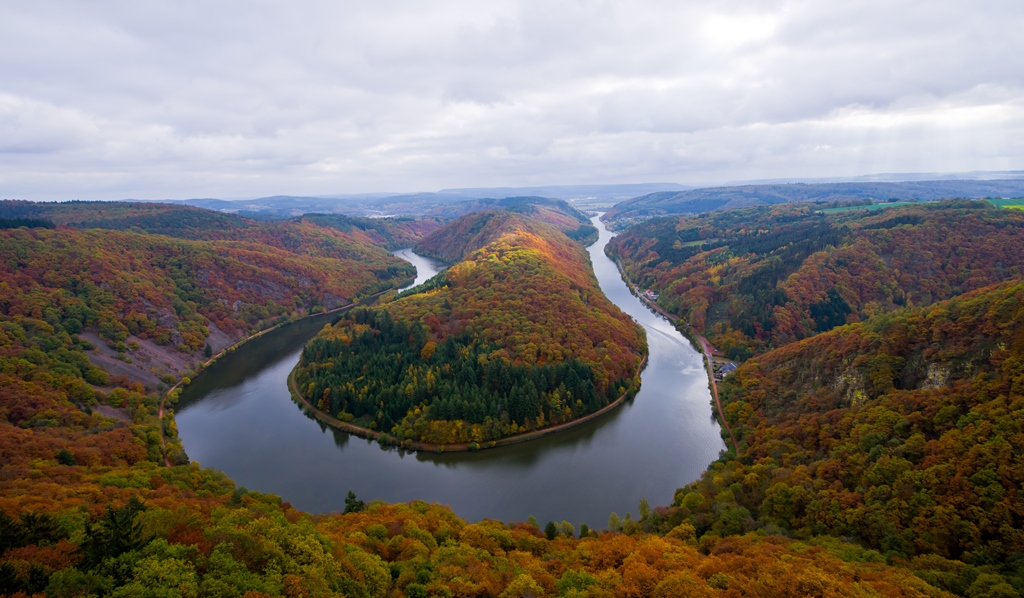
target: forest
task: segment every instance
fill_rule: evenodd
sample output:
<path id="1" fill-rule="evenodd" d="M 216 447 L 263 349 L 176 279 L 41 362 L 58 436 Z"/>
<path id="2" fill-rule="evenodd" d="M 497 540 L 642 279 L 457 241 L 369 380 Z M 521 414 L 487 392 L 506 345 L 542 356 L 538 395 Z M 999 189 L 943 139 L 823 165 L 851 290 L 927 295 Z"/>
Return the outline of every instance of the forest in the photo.
<path id="1" fill-rule="evenodd" d="M 910 569 L 891 567 L 880 553 L 826 538 L 799 541 L 776 536 L 698 537 L 692 524 L 678 517 L 679 509 L 639 507 L 640 518 L 610 519 L 608 530 L 599 532 L 565 522 L 465 522 L 445 507 L 418 502 L 390 505 L 347 497 L 344 514 L 313 515 L 299 512 L 281 499 L 239 487 L 217 471 L 185 463 L 171 418 L 163 420 L 173 466 L 164 466 L 160 445 L 159 394 L 126 379 L 112 377 L 74 356 L 72 335 L 43 321 L 24 318 L 17 327 L 5 321 L 0 441 L 0 593 L 7 595 L 85 596 L 100 595 L 239 596 L 597 596 L 842 595 L 945 596 Z M 995 586 L 989 577 L 975 573 L 977 587 Z"/>
<path id="2" fill-rule="evenodd" d="M 613 239 L 608 248 L 609 255 L 620 261 L 631 281 L 658 292 L 660 305 L 689 323 L 729 357 L 737 359 L 907 306 L 923 306 L 998 282 L 1024 277 L 1024 216 L 1016 211 L 997 208 L 986 202 L 948 201 L 900 206 L 880 211 L 859 210 L 824 213 L 831 204 L 814 205 L 796 204 L 725 211 L 690 217 L 658 218 L 636 226 Z"/>
<path id="3" fill-rule="evenodd" d="M 428 329 L 418 321 L 409 324 L 391 319 L 390 312 L 361 309 L 346 313 L 330 333 L 313 339 L 303 351 L 303 362 L 310 364 L 295 378 L 304 396 L 318 399 L 317 407 L 335 417 L 352 418 L 354 424 L 371 429 L 387 431 L 403 446 L 411 446 L 414 440 L 438 445 L 468 442 L 482 443 L 592 413 L 627 391 L 625 386 L 610 388 L 604 396 L 598 396 L 591 368 L 577 359 L 545 364 L 518 364 L 492 355 L 500 355 L 500 346 L 479 342 L 471 331 L 449 336 L 440 342 L 431 341 Z"/>
<path id="4" fill-rule="evenodd" d="M 412 279 L 413 267 L 382 249 L 335 239 L 328 245 L 297 245 L 293 251 L 254 241 L 195 241 L 150 234 L 59 226 L 55 229 L 25 228 L 0 230 L 0 320 L 18 328 L 31 319 L 73 336 L 72 350 L 86 341 L 100 346 L 120 372 L 154 389 L 165 375 L 175 379 L 213 343 L 218 350 L 240 338 L 302 314 L 338 307 Z M 331 238 L 329 231 L 311 230 L 311 234 Z M 348 252 L 359 257 L 340 257 Z"/>
<path id="5" fill-rule="evenodd" d="M 1024 585 L 1024 506 L 1020 494 L 1024 478 L 1024 283 L 1016 281 L 993 286 L 923 308 L 897 310 L 800 341 L 752 358 L 719 386 L 726 416 L 741 445 L 738 456 L 717 461 L 700 480 L 676 492 L 675 505 L 700 533 L 727 535 L 760 530 L 804 539 L 827 534 L 851 539 L 913 569 L 925 566 L 946 572 L 930 582 L 962 596 L 981 573 L 1004 576 L 1019 591 Z"/>
<path id="6" fill-rule="evenodd" d="M 439 276 L 372 311 L 359 310 L 346 314 L 307 345 L 294 377 L 302 397 L 325 412 L 365 428 L 386 433 L 392 441 L 407 447 L 418 441 L 436 445 L 470 443 L 479 448 L 489 441 L 577 419 L 637 390 L 640 362 L 646 351 L 642 330 L 602 295 L 582 247 L 552 227 L 511 212 L 477 212 L 458 219 L 424 238 L 416 247 L 419 252 L 458 262 Z"/>
<path id="7" fill-rule="evenodd" d="M 391 261 L 400 267 L 405 262 L 388 257 L 385 250 L 410 245 L 441 224 L 438 219 L 393 218 L 387 219 L 354 218 L 335 215 L 313 214 L 294 219 L 257 221 L 234 214 L 171 204 L 91 201 L 73 201 L 57 203 L 40 203 L 0 200 L 0 218 L 31 218 L 42 219 L 71 228 L 115 230 L 198 241 L 233 241 L 271 247 L 302 255 L 365 262 L 376 268 L 378 262 Z"/>
<path id="8" fill-rule="evenodd" d="M 726 416 L 740 443 L 664 506 L 638 505 L 638 517 L 611 515 L 604 531 L 563 522 L 466 522 L 445 506 L 416 501 L 398 505 L 338 496 L 345 513 L 304 514 L 279 497 L 239 487 L 222 473 L 188 462 L 174 424 L 172 394 L 160 419 L 162 391 L 95 361 L 101 348 L 138 363 L 146 347 L 179 342 L 193 356 L 221 329 L 247 333 L 285 316 L 324 307 L 327 294 L 346 299 L 397 286 L 411 277 L 380 248 L 410 229 L 406 224 L 306 220 L 276 224 L 152 207 L 34 212 L 4 201 L 0 218 L 18 223 L 0 231 L 0 594 L 15 596 L 414 596 L 587 597 L 752 596 L 1020 596 L 1024 586 L 1024 417 L 1024 285 L 1019 267 L 1020 212 L 954 202 L 816 215 L 808 206 L 777 206 L 652 221 L 622 235 L 615 249 L 630 275 L 645 278 L 676 313 L 689 314 L 685 301 L 659 279 L 705 281 L 705 330 L 724 346 L 749 350 L 745 363 L 719 386 Z M 368 308 L 345 313 L 308 345 L 296 375 L 322 408 L 390 427 L 395 440 L 462 438 L 460 430 L 505 433 L 501 425 L 534 426 L 569 418 L 635 384 L 645 339 L 600 293 L 581 246 L 553 228 L 520 215 L 481 213 L 424 236 L 421 249 L 455 264 L 432 281 Z M 799 317 L 800 329 L 753 317 L 753 334 L 730 315 L 734 299 L 752 306 L 775 301 Z M 357 388 L 333 382 L 370 369 Z M 387 412 L 365 398 L 391 392 Z M 87 217 L 107 221 L 103 230 L 79 224 Z M 365 255 L 381 257 L 368 269 Z"/>
<path id="9" fill-rule="evenodd" d="M 475 212 L 511 212 L 523 215 L 533 220 L 548 224 L 560 230 L 572 239 L 586 246 L 597 240 L 598 231 L 590 222 L 589 217 L 563 200 L 532 196 L 522 196 L 497 199 L 482 199 L 453 203 L 432 212 L 453 219 Z"/>

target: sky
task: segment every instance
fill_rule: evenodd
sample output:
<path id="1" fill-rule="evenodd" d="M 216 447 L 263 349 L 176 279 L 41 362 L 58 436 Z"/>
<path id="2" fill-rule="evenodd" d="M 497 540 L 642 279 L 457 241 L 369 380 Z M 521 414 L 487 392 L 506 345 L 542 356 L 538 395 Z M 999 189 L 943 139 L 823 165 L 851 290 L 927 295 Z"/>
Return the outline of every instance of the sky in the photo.
<path id="1" fill-rule="evenodd" d="M 0 3 L 0 198 L 63 199 L 242 197 L 421 191 L 458 187 L 657 182 L 703 185 L 755 179 L 852 176 L 892 172 L 956 172 L 1024 169 L 1024 3 L 1019 0 L 593 1 L 217 1 L 35 1 Z"/>

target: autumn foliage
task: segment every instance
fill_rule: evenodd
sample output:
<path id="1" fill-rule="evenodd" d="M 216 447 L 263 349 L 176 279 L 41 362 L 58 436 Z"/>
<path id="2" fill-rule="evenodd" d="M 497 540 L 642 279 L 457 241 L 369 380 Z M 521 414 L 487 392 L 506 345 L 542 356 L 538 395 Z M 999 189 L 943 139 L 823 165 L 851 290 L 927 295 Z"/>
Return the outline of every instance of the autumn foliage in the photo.
<path id="1" fill-rule="evenodd" d="M 923 306 L 998 282 L 1024 277 L 1024 215 L 983 202 L 955 201 L 897 207 L 878 212 L 854 211 L 823 213 L 815 205 L 797 204 L 734 210 L 689 217 L 660 218 L 635 226 L 611 241 L 608 253 L 621 261 L 632 281 L 660 292 L 659 304 L 684 319 L 732 357 L 745 358 L 751 354 L 906 306 Z"/>
<path id="2" fill-rule="evenodd" d="M 305 514 L 275 496 L 238 488 L 224 474 L 186 462 L 170 411 L 159 420 L 160 394 L 96 365 L 96 347 L 83 337 L 98 334 L 104 343 L 146 342 L 176 332 L 203 335 L 202 326 L 247 331 L 299 309 L 322 308 L 327 293 L 347 298 L 402 280 L 407 272 L 378 251 L 339 234 L 373 234 L 349 222 L 273 225 L 242 220 L 244 226 L 215 241 L 201 240 L 219 222 L 242 227 L 237 219 L 161 208 L 117 208 L 106 230 L 71 227 L 57 212 L 5 214 L 25 225 L 0 231 L 0 595 L 670 597 L 671 596 L 1018 596 L 1024 586 L 1024 282 L 1011 259 L 1019 248 L 999 248 L 1014 238 L 1017 221 L 1005 215 L 945 205 L 872 215 L 850 215 L 847 223 L 777 209 L 778 212 L 722 213 L 737 231 L 747 226 L 744 256 L 706 279 L 736 296 L 779 298 L 777 271 L 792 255 L 808 254 L 785 278 L 782 307 L 798 305 L 796 288 L 816 289 L 812 263 L 833 285 L 804 310 L 807 339 L 787 343 L 781 335 L 746 336 L 741 327 L 719 328 L 737 347 L 780 347 L 750 359 L 720 387 L 726 415 L 740 441 L 739 454 L 716 460 L 700 480 L 679 490 L 671 506 L 652 508 L 642 501 L 637 519 L 612 515 L 606 532 L 553 523 L 464 522 L 446 507 L 345 500 L 349 514 Z M 558 231 L 518 216 L 475 215 L 429 241 L 434 252 L 459 262 L 434 280 L 374 310 L 357 310 L 320 334 L 304 355 L 305 388 L 329 405 L 344 393 L 339 384 L 315 387 L 358 349 L 380 384 L 364 397 L 379 397 L 386 389 L 411 400 L 403 417 L 392 417 L 392 431 L 405 437 L 472 429 L 478 420 L 518 427 L 555 422 L 552 398 L 591 396 L 599 403 L 632 382 L 644 347 L 642 335 L 599 293 L 584 252 Z M 892 304 L 849 297 L 843 284 L 855 286 L 903 259 Z M 882 238 L 916 239 L 925 263 L 881 252 L 882 265 L 862 268 Z M 503 401 L 508 421 L 479 411 L 488 383 L 512 384 L 490 398 Z M 741 221 L 753 213 L 796 228 L 783 231 Z M 459 239 L 479 224 L 480 247 L 469 247 Z M 24 220 L 53 218 L 54 228 L 28 228 Z M 680 236 L 659 251 L 690 251 Z M 533 403 L 522 388 L 529 382 L 547 403 Z M 707 315 L 717 325 L 727 320 L 709 303 Z M 368 400 L 360 417 L 378 421 Z M 937 298 L 975 289 L 953 299 L 931 304 Z M 511 416 L 529 405 L 537 415 Z"/>
<path id="3" fill-rule="evenodd" d="M 1019 457 L 1024 446 L 1024 282 L 986 288 L 934 306 L 885 314 L 792 344 L 751 359 L 719 387 L 726 415 L 741 444 L 738 458 L 717 461 L 699 481 L 676 492 L 676 515 L 694 520 L 699 533 L 727 535 L 759 529 L 806 537 L 824 534 L 852 538 L 895 559 L 947 567 L 985 569 L 1004 574 L 1019 587 L 1024 579 L 1019 555 L 1024 551 L 1024 503 L 1020 494 L 1024 478 Z"/>
<path id="4" fill-rule="evenodd" d="M 308 345 L 295 375 L 301 393 L 322 410 L 391 435 L 399 444 L 420 441 L 436 444 L 484 442 L 570 420 L 595 411 L 637 386 L 636 377 L 645 348 L 641 330 L 602 295 L 582 247 L 551 227 L 508 212 L 484 212 L 463 217 L 427 237 L 416 249 L 459 262 L 432 280 L 374 311 L 350 313 Z"/>

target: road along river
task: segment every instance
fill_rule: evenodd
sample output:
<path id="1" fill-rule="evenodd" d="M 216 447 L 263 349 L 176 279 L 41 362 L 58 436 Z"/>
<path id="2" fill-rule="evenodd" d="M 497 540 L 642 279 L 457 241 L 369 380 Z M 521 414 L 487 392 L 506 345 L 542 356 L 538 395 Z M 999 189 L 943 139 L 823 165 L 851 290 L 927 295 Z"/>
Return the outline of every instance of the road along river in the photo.
<path id="1" fill-rule="evenodd" d="M 653 505 L 670 504 L 675 489 L 697 478 L 725 447 L 713 415 L 710 393 L 701 355 L 664 318 L 651 312 L 631 293 L 603 249 L 612 236 L 595 217 L 601 238 L 588 249 L 601 287 L 609 299 L 646 328 L 650 353 L 640 392 L 633 400 L 603 417 L 567 431 L 525 443 L 473 453 L 406 453 L 329 428 L 305 415 L 288 393 L 287 378 L 305 343 L 334 316 L 313 317 L 282 328 L 246 344 L 209 367 L 186 388 L 178 404 L 176 419 L 180 436 L 190 459 L 221 470 L 248 489 L 278 494 L 301 510 L 320 512 L 343 511 L 345 494 L 352 489 L 360 498 L 402 502 L 418 499 L 450 505 L 457 515 L 473 522 L 486 518 L 521 522 L 533 514 L 540 522 L 565 520 L 604 529 L 610 512 L 637 514 L 637 504 L 644 497 Z M 395 253 L 418 267 L 417 285 L 437 272 L 438 264 L 404 249 Z"/>

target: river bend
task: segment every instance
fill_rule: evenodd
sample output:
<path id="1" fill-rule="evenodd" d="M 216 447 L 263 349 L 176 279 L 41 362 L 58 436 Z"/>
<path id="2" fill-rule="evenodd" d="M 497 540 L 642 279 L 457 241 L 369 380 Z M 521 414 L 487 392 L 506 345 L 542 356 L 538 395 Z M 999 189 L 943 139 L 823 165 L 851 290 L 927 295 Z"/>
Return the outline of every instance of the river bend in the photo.
<path id="1" fill-rule="evenodd" d="M 400 502 L 418 499 L 450 505 L 457 515 L 473 522 L 486 518 L 520 522 L 532 514 L 542 523 L 553 520 L 604 528 L 611 512 L 636 514 L 641 497 L 653 505 L 670 504 L 675 489 L 696 479 L 725 446 L 712 413 L 710 394 L 701 355 L 665 319 L 651 312 L 628 290 L 613 262 L 602 251 L 612 236 L 595 217 L 601 238 L 589 248 L 595 273 L 606 296 L 646 328 L 650 353 L 639 394 L 614 412 L 563 433 L 516 445 L 472 453 L 407 453 L 334 430 L 305 415 L 289 396 L 286 379 L 307 340 L 332 319 L 330 315 L 310 318 L 264 335 L 224 357 L 197 377 L 180 398 L 176 418 L 180 437 L 191 460 L 219 469 L 248 489 L 278 494 L 298 508 L 310 512 L 340 511 L 349 489 L 361 498 Z M 394 253 L 417 266 L 417 285 L 437 272 L 438 264 L 404 249 Z"/>

